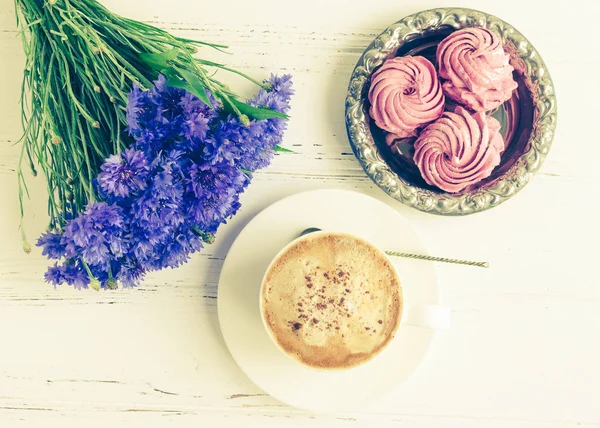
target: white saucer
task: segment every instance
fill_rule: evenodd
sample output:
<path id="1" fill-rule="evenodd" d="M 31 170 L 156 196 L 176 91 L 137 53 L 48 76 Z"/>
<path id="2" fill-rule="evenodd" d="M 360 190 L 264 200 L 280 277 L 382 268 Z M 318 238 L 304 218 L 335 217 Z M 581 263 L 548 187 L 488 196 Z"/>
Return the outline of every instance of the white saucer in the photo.
<path id="1" fill-rule="evenodd" d="M 238 366 L 265 392 L 289 405 L 317 412 L 336 412 L 348 410 L 364 410 L 368 403 L 398 387 L 420 364 L 434 337 L 434 330 L 421 327 L 413 327 L 402 322 L 393 340 L 379 355 L 359 367 L 347 370 L 329 372 L 313 370 L 301 365 L 282 353 L 270 339 L 263 325 L 259 309 L 259 292 L 261 280 L 272 258 L 286 245 L 308 227 L 317 227 L 325 230 L 351 233 L 364 238 L 384 249 L 426 253 L 423 243 L 406 219 L 388 205 L 363 194 L 339 190 L 318 190 L 297 194 L 278 201 L 257 215 L 241 232 L 232 246 L 223 265 L 218 288 L 218 316 L 225 341 Z M 438 305 L 440 297 L 433 263 L 396 258 L 391 258 L 400 275 L 406 305 Z"/>

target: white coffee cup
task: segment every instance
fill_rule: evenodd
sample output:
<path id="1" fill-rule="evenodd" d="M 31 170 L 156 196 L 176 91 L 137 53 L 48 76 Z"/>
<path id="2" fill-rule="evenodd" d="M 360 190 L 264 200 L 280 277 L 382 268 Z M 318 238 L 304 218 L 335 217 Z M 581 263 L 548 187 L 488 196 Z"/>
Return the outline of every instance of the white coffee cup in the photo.
<path id="1" fill-rule="evenodd" d="M 265 316 L 264 304 L 265 300 L 265 281 L 273 267 L 286 253 L 300 241 L 312 239 L 319 235 L 333 234 L 336 235 L 345 235 L 358 240 L 363 241 L 378 250 L 381 255 L 388 259 L 400 285 L 400 294 L 402 297 L 402 304 L 400 308 L 400 316 L 392 334 L 393 335 L 401 325 L 407 325 L 415 327 L 442 330 L 449 328 L 450 324 L 450 309 L 439 305 L 430 305 L 414 304 L 406 300 L 402 294 L 402 277 L 394 263 L 393 258 L 388 256 L 385 252 L 368 240 L 352 234 L 335 232 L 321 231 L 315 231 L 297 238 L 282 248 L 272 260 L 266 270 L 261 284 L 259 301 L 261 318 L 265 329 L 274 344 L 281 352 L 295 361 L 308 367 L 315 369 L 313 366 L 308 366 L 282 348 L 274 334 Z M 364 362 L 373 360 L 377 355 L 385 349 L 386 345 Z M 336 370 L 329 368 L 325 370 Z"/>

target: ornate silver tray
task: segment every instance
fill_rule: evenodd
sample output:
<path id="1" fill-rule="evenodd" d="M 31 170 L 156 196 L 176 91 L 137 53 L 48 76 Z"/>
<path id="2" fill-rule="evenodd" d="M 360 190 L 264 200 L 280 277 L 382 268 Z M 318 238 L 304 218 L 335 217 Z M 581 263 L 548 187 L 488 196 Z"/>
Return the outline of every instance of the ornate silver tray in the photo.
<path id="1" fill-rule="evenodd" d="M 346 101 L 345 117 L 348 136 L 355 155 L 371 179 L 389 195 L 405 204 L 423 211 L 443 215 L 465 215 L 492 208 L 513 196 L 528 183 L 533 173 L 539 169 L 551 146 L 557 121 L 556 100 L 552 80 L 540 55 L 527 39 L 511 25 L 491 15 L 475 10 L 460 8 L 437 8 L 410 15 L 391 25 L 370 44 L 359 60 L 351 76 Z M 411 144 L 400 145 L 400 157 L 385 142 L 385 135 L 369 117 L 367 94 L 372 74 L 387 58 L 406 55 L 422 55 L 435 62 L 435 53 L 438 43 L 453 31 L 465 27 L 483 27 L 495 32 L 503 39 L 506 51 L 511 54 L 511 64 L 515 67 L 514 77 L 519 85 L 512 98 L 491 113 L 502 125 L 501 131 L 507 146 L 499 165 L 488 178 L 456 194 L 446 193 L 425 183 L 412 159 Z"/>

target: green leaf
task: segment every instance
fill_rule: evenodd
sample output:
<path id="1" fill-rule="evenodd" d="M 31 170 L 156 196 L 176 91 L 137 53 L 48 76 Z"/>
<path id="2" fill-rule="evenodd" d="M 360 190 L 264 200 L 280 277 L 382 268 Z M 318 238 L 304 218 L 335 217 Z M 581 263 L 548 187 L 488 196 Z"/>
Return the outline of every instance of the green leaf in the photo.
<path id="1" fill-rule="evenodd" d="M 261 120 L 275 118 L 287 119 L 290 117 L 283 113 L 270 109 L 262 107 L 254 107 L 233 98 L 231 98 L 230 101 L 242 114 L 245 114 L 250 117 L 257 120 Z"/>
<path id="2" fill-rule="evenodd" d="M 210 107 L 213 108 L 213 107 L 206 93 L 206 88 L 197 76 L 191 72 L 187 70 L 176 67 L 173 67 L 180 75 L 186 82 L 179 81 L 174 83 L 184 85 L 187 83 L 187 86 L 176 86 L 171 84 L 167 80 L 167 85 L 171 86 L 180 87 L 190 92 L 200 99 L 204 103 Z"/>
<path id="3" fill-rule="evenodd" d="M 276 145 L 274 149 L 275 152 L 290 153 L 295 153 L 295 152 L 289 149 L 282 147 L 278 145 Z"/>
<path id="4" fill-rule="evenodd" d="M 224 64 L 217 63 L 212 61 L 206 60 L 199 58 L 195 58 L 195 62 L 196 61 L 201 64 L 210 66 L 219 67 L 224 67 Z"/>
<path id="5" fill-rule="evenodd" d="M 167 78 L 166 85 L 172 87 L 180 88 L 185 90 L 191 93 L 200 99 L 204 103 L 210 107 L 213 107 L 210 102 L 204 90 L 198 90 L 187 82 L 180 79 L 176 77 L 170 77 L 172 78 Z"/>
<path id="6" fill-rule="evenodd" d="M 168 73 L 164 73 L 166 77 L 167 75 L 166 85 L 171 87 L 184 89 L 188 91 L 189 92 L 191 92 L 192 88 L 191 87 L 187 82 L 180 79 L 176 76 L 168 76 Z"/>
<path id="7" fill-rule="evenodd" d="M 179 52 L 178 48 L 175 47 L 170 50 L 162 53 L 140 53 L 139 55 L 142 60 L 156 70 L 159 71 L 166 68 L 170 68 L 171 66 L 170 62 L 177 58 Z"/>

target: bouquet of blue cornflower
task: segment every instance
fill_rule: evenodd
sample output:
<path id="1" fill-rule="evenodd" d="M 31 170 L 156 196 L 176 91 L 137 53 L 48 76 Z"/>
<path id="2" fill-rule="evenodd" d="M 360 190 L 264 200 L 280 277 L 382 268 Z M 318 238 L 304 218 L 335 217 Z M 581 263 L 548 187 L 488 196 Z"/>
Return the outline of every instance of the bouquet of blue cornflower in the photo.
<path id="1" fill-rule="evenodd" d="M 136 286 L 147 272 L 180 266 L 207 243 L 211 243 L 218 228 L 240 209 L 239 197 L 251 180 L 253 172 L 268 165 L 275 151 L 285 151 L 280 145 L 285 128 L 292 88 L 290 76 L 273 76 L 262 83 L 223 65 L 191 56 L 201 45 L 219 49 L 223 46 L 174 37 L 163 30 L 113 14 L 94 0 L 16 0 L 17 11 L 24 22 L 24 42 L 27 58 L 23 94 L 32 96 L 30 102 L 23 101 L 24 134 L 21 160 L 27 160 L 35 176 L 41 168 L 48 186 L 49 228 L 37 241 L 44 255 L 56 261 L 45 274 L 46 281 L 55 285 L 67 284 L 79 288 L 111 288 Z M 256 96 L 245 102 L 208 72 L 208 67 L 231 71 L 249 79 L 261 87 Z M 28 191 L 20 164 L 18 174 L 21 198 Z M 22 228 L 24 247 L 29 248 Z"/>
<path id="2" fill-rule="evenodd" d="M 101 201 L 90 202 L 82 213 L 68 221 L 62 232 L 50 231 L 39 237 L 38 244 L 49 258 L 60 260 L 46 272 L 46 280 L 56 285 L 66 283 L 77 288 L 116 288 L 119 283 L 124 287 L 135 286 L 147 272 L 182 265 L 206 243 L 210 243 L 219 227 L 240 208 L 239 195 L 248 185 L 254 171 L 268 165 L 286 127 L 286 120 L 278 118 L 245 121 L 234 115 L 225 113 L 215 98 L 207 91 L 210 107 L 185 90 L 167 86 L 165 76 L 160 76 L 151 90 L 142 91 L 135 86 L 130 94 L 127 109 L 128 130 L 135 140 L 129 148 L 106 159 L 93 183 Z M 284 113 L 288 111 L 292 92 L 290 76 L 273 77 L 268 81 L 272 91 L 261 90 L 248 105 L 265 107 Z"/>

